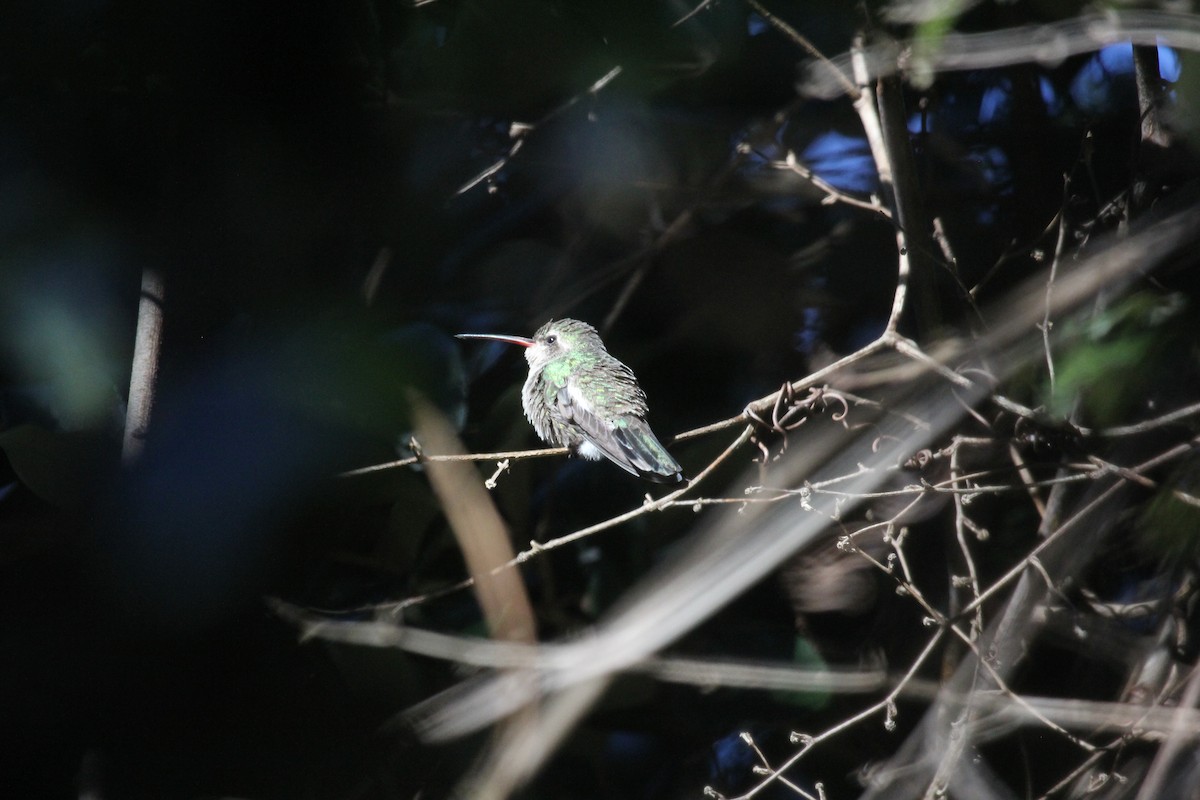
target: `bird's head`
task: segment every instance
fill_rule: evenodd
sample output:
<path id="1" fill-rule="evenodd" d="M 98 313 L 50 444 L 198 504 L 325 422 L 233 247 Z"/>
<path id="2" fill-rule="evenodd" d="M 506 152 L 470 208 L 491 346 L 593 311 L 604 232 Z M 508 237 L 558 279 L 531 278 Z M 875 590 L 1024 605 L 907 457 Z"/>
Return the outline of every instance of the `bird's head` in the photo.
<path id="1" fill-rule="evenodd" d="M 532 371 L 540 370 L 549 363 L 563 356 L 586 348 L 604 350 L 604 346 L 594 328 L 586 323 L 571 319 L 562 319 L 548 322 L 538 329 L 532 338 L 494 334 L 459 334 L 456 338 L 469 339 L 487 339 L 519 345 L 526 348 L 525 357 Z"/>

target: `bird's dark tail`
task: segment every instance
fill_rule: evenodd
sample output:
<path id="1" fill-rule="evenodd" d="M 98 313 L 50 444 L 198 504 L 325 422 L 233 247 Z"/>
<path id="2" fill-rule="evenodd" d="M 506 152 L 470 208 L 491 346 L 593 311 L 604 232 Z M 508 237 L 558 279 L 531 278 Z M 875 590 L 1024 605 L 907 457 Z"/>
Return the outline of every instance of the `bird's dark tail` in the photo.
<path id="1" fill-rule="evenodd" d="M 683 474 L 681 467 L 654 435 L 647 423 L 639 419 L 631 418 L 626 420 L 614 430 L 614 437 L 628 461 L 629 466 L 641 477 L 661 484 L 677 484 L 687 480 Z"/>

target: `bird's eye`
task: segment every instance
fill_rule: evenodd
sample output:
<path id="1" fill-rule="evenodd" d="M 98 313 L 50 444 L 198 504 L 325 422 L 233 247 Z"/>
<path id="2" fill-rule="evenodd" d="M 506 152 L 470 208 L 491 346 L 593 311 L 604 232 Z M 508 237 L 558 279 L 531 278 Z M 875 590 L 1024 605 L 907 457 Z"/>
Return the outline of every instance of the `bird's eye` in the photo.
<path id="1" fill-rule="evenodd" d="M 550 345 L 554 345 L 557 340 L 557 335 L 551 335 L 545 338 L 546 344 Z"/>

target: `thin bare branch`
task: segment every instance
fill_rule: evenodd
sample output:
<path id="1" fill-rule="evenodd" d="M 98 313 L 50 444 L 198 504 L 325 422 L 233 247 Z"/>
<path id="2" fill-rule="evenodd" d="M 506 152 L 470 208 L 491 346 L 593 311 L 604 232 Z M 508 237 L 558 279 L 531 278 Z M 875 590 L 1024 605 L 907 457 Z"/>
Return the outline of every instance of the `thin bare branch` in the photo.
<path id="1" fill-rule="evenodd" d="M 141 292 L 123 441 L 122 458 L 126 464 L 136 461 L 141 454 L 153 407 L 157 379 L 163 322 L 164 284 L 161 275 L 147 268 L 142 275 Z"/>

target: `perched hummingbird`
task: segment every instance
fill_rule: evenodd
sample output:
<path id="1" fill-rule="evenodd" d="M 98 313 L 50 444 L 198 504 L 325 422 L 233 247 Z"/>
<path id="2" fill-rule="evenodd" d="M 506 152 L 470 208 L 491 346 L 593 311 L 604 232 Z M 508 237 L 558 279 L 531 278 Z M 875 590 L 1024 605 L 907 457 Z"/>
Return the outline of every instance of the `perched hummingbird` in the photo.
<path id="1" fill-rule="evenodd" d="M 525 346 L 529 373 L 522 390 L 523 411 L 541 439 L 552 446 L 566 446 L 574 453 L 594 461 L 604 456 L 632 474 L 660 483 L 677 483 L 684 480 L 681 467 L 658 440 L 644 419 L 647 409 L 646 397 L 630 368 L 609 354 L 594 327 L 571 318 L 545 323 L 531 338 L 488 334 L 459 334 L 457 338 L 494 340 Z"/>

